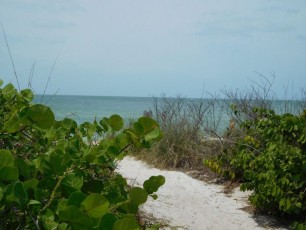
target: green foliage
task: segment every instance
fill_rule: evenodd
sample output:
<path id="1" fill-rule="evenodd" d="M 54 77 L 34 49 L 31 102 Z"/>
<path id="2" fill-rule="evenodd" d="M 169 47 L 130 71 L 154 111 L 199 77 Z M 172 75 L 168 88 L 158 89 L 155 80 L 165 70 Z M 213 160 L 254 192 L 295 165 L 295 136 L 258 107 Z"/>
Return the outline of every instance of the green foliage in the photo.
<path id="1" fill-rule="evenodd" d="M 137 148 L 150 147 L 152 142 L 160 139 L 162 135 L 158 125 L 153 119 L 145 117 L 138 119 L 129 129 L 123 129 L 123 120 L 118 114 L 92 123 L 86 122 L 79 125 L 69 117 L 57 122 L 52 111 L 48 106 L 40 104 L 30 104 L 34 94 L 28 89 L 18 92 L 11 83 L 0 89 L 0 217 L 0 229 L 99 229 L 103 230 L 114 229 L 123 229 L 132 230 L 141 228 L 136 217 L 139 206 L 146 202 L 149 195 L 156 198 L 155 193 L 164 182 L 163 176 L 153 177 L 144 183 L 144 188 L 136 187 L 131 189 L 124 178 L 114 172 L 116 166 L 115 161 L 123 157 L 130 146 L 136 146 Z M 0 86 L 4 83 L 0 80 Z"/>
<path id="2" fill-rule="evenodd" d="M 306 110 L 299 115 L 287 114 L 278 115 L 272 110 L 257 108 L 252 111 L 256 114 L 255 119 L 246 120 L 242 126 L 246 135 L 238 141 L 234 146 L 221 156 L 213 161 L 206 161 L 205 163 L 214 169 L 233 179 L 234 178 L 244 181 L 240 188 L 243 190 L 253 190 L 254 192 L 249 198 L 252 204 L 259 208 L 276 214 L 287 215 L 298 217 L 306 214 L 306 114 Z"/>

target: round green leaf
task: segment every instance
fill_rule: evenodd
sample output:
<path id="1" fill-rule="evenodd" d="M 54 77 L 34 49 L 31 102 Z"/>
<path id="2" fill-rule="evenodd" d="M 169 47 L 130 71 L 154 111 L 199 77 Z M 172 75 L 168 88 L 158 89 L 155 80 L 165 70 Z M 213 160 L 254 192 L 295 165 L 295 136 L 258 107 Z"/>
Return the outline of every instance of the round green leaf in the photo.
<path id="1" fill-rule="evenodd" d="M 162 134 L 159 128 L 155 128 L 154 130 L 145 135 L 145 141 L 150 141 L 156 139 L 160 139 L 158 138 L 162 137 Z"/>
<path id="2" fill-rule="evenodd" d="M 18 180 L 19 175 L 18 168 L 10 166 L 5 166 L 0 169 L 0 180 L 7 181 L 14 180 Z"/>
<path id="3" fill-rule="evenodd" d="M 114 223 L 113 230 L 139 230 L 141 229 L 139 225 L 136 221 L 136 220 L 131 219 L 127 218 L 122 219 L 118 220 Z"/>
<path id="4" fill-rule="evenodd" d="M 20 201 L 18 202 L 22 205 L 25 205 L 26 204 L 28 199 L 28 195 L 25 189 L 24 188 L 23 184 L 20 182 L 16 182 L 16 184 L 14 186 L 14 193 L 15 197 Z"/>
<path id="5" fill-rule="evenodd" d="M 164 177 L 160 175 L 158 176 L 152 176 L 147 180 L 143 183 L 143 188 L 148 192 L 146 193 L 151 194 L 157 191 L 161 185 L 162 186 L 165 182 L 165 177 Z"/>
<path id="6" fill-rule="evenodd" d="M 99 121 L 99 123 L 103 128 L 105 131 L 108 131 L 108 118 L 104 117 L 103 119 Z"/>
<path id="7" fill-rule="evenodd" d="M 37 186 L 39 182 L 37 179 L 31 179 L 29 180 L 28 180 L 23 183 L 25 190 L 30 189 L 30 188 L 34 190 L 36 190 Z"/>
<path id="8" fill-rule="evenodd" d="M 3 96 L 6 100 L 10 100 L 16 95 L 17 91 L 15 89 L 14 85 L 10 83 L 8 84 L 4 87 L 2 91 L 3 95 Z"/>
<path id="9" fill-rule="evenodd" d="M 14 158 L 9 150 L 5 150 L 1 149 L 0 152 L 0 168 L 4 167 L 5 166 L 14 166 Z"/>
<path id="10" fill-rule="evenodd" d="M 3 130 L 8 133 L 14 133 L 24 128 L 29 122 L 27 119 L 19 118 L 21 117 L 16 114 L 12 116 L 11 116 L 8 120 L 4 122 L 4 125 Z"/>
<path id="11" fill-rule="evenodd" d="M 129 193 L 130 202 L 135 204 L 138 205 L 145 203 L 147 200 L 148 196 L 147 192 L 143 189 L 139 187 L 134 187 L 134 189 L 133 187 Z"/>
<path id="12" fill-rule="evenodd" d="M 77 127 L 77 123 L 72 119 L 68 118 L 65 118 L 62 122 L 62 124 L 64 128 L 69 130 L 73 128 L 76 128 Z"/>
<path id="13" fill-rule="evenodd" d="M 93 193 L 86 197 L 84 201 L 81 204 L 81 205 L 88 215 L 93 218 L 100 218 L 108 211 L 109 203 L 106 198 L 102 195 L 101 194 Z"/>
<path id="14" fill-rule="evenodd" d="M 146 133 L 153 130 L 157 127 L 158 127 L 158 125 L 156 121 L 151 118 L 147 117 L 142 117 L 138 119 L 138 123 L 140 123 L 143 128 L 145 133 Z"/>
<path id="15" fill-rule="evenodd" d="M 25 90 L 21 90 L 20 92 L 23 97 L 24 98 L 29 102 L 33 100 L 34 96 L 32 91 L 29 89 L 23 89 Z"/>
<path id="16" fill-rule="evenodd" d="M 100 219 L 99 224 L 99 230 L 112 230 L 114 224 L 117 220 L 116 216 L 110 213 L 106 214 Z"/>
<path id="17" fill-rule="evenodd" d="M 62 182 L 62 185 L 66 193 L 70 195 L 72 193 L 76 191 L 80 191 L 83 185 L 83 178 L 75 175 L 76 174 L 72 173 L 67 175 L 66 175 Z"/>
<path id="18" fill-rule="evenodd" d="M 60 211 L 59 214 L 60 219 L 67 222 L 71 223 L 71 224 L 74 228 L 81 229 L 90 229 L 90 228 L 93 224 L 92 219 L 87 215 L 83 212 L 79 210 L 76 206 L 67 206 L 67 207 Z"/>
<path id="19" fill-rule="evenodd" d="M 123 120 L 119 115 L 115 114 L 116 115 L 112 115 L 108 120 L 109 125 L 111 126 L 114 131 L 118 131 L 122 129 L 124 122 L 123 124 Z"/>
<path id="20" fill-rule="evenodd" d="M 45 129 L 51 127 L 55 121 L 55 119 L 54 114 L 50 108 L 44 105 L 40 104 L 35 104 L 30 107 L 27 113 L 28 116 L 31 121 L 36 123 L 38 127 Z"/>
<path id="21" fill-rule="evenodd" d="M 73 205 L 79 207 L 82 202 L 83 202 L 86 197 L 86 194 L 82 193 L 83 192 L 75 191 L 77 192 L 73 192 L 70 196 L 67 204 L 68 206 Z"/>

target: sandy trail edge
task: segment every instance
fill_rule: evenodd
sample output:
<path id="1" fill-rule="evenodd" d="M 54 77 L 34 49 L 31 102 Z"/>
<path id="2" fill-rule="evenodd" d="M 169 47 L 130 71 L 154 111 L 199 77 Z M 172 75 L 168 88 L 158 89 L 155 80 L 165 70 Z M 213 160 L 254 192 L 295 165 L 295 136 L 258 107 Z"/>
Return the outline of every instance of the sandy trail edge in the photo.
<path id="1" fill-rule="evenodd" d="M 142 187 L 143 182 L 151 176 L 156 175 L 163 175 L 166 179 L 166 183 L 157 191 L 158 199 L 156 200 L 150 199 L 142 206 L 141 210 L 148 215 L 152 216 L 158 220 L 166 221 L 171 226 L 176 226 L 176 229 L 205 230 L 208 229 L 231 229 L 235 230 L 256 229 L 287 229 L 274 226 L 275 221 L 261 216 L 254 217 L 253 215 L 241 210 L 241 208 L 248 206 L 247 199 L 248 193 L 241 192 L 237 188 L 231 196 L 226 196 L 222 191 L 223 187 L 220 185 L 210 184 L 200 181 L 194 179 L 181 172 L 173 171 L 166 171 L 153 168 L 142 162 L 130 157 L 126 157 L 118 163 L 118 167 L 116 171 L 120 173 L 133 186 L 138 186 Z"/>

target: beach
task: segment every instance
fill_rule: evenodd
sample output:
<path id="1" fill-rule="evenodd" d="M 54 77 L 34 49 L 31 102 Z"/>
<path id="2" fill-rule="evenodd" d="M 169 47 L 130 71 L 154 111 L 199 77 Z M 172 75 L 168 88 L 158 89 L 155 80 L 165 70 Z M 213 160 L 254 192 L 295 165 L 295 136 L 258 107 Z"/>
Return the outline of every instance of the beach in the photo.
<path id="1" fill-rule="evenodd" d="M 159 222 L 166 226 L 162 229 L 186 229 L 191 230 L 226 229 L 230 230 L 245 229 L 287 229 L 286 227 L 282 227 L 272 218 L 253 214 L 244 210 L 250 207 L 246 197 L 252 192 L 241 192 L 238 187 L 230 194 L 225 194 L 223 190 L 225 186 L 205 182 L 194 179 L 182 172 L 174 171 L 160 170 L 149 166 L 143 162 L 131 157 L 126 157 L 119 162 L 116 171 L 126 178 L 131 186 L 137 186 L 142 187 L 143 182 L 151 176 L 156 175 L 163 175 L 166 179 L 166 183 L 155 193 L 159 196 L 157 200 L 149 199 L 141 208 L 140 213 L 151 222 Z"/>

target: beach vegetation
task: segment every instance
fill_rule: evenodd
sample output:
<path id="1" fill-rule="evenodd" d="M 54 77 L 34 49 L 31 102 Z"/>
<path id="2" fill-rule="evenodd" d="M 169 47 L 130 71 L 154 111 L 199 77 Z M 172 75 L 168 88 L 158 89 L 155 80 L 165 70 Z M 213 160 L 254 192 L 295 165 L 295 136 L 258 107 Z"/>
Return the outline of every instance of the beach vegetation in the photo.
<path id="1" fill-rule="evenodd" d="M 136 149 L 149 148 L 154 141 L 158 140 L 162 137 L 162 133 L 156 121 L 147 117 L 142 117 L 137 120 L 128 128 L 124 128 L 123 119 L 118 115 L 113 115 L 100 121 L 86 122 L 79 125 L 72 119 L 56 120 L 53 111 L 46 105 L 32 103 L 33 95 L 32 91 L 28 89 L 19 91 L 11 84 L 4 85 L 0 79 L 0 229 L 101 229 L 128 230 L 141 229 L 138 213 L 139 206 L 146 202 L 148 197 L 157 198 L 156 192 L 165 182 L 165 178 L 161 176 L 153 176 L 144 182 L 143 187 L 130 187 L 125 178 L 115 172 L 117 160 L 123 158 L 131 146 Z"/>
<path id="2" fill-rule="evenodd" d="M 164 138 L 150 149 L 139 152 L 135 151 L 136 156 L 158 167 L 176 169 L 188 171 L 195 169 L 211 174 L 207 168 L 220 175 L 225 180 L 241 184 L 241 191 L 249 190 L 254 191 L 249 198 L 252 205 L 259 211 L 300 221 L 294 227 L 301 229 L 305 227 L 303 223 L 306 212 L 306 151 L 306 112 L 305 99 L 290 99 L 278 100 L 272 89 L 273 79 L 262 77 L 259 83 L 254 82 L 250 88 L 244 91 L 223 90 L 223 97 L 215 97 L 208 99 L 191 100 L 180 96 L 175 98 L 165 97 L 156 98 L 151 115 L 157 120 L 164 134 Z M 226 114 L 229 119 L 227 129 L 220 130 L 220 116 Z M 204 160 L 204 170 L 202 164 Z"/>
<path id="3" fill-rule="evenodd" d="M 163 133 L 163 138 L 149 149 L 143 149 L 140 151 L 134 151 L 133 154 L 138 158 L 143 159 L 148 163 L 155 165 L 161 168 L 183 169 L 186 170 L 200 168 L 204 167 L 201 163 L 202 159 L 207 155 L 212 154 L 212 149 L 219 147 L 213 142 L 209 143 L 209 149 L 207 145 L 203 140 L 206 133 L 204 129 L 207 123 L 207 119 L 205 118 L 211 117 L 211 102 L 203 100 L 191 100 L 179 95 L 174 98 L 163 95 L 162 97 L 154 98 L 153 110 L 144 113 L 145 115 L 153 117 L 158 123 Z"/>
<path id="4" fill-rule="evenodd" d="M 306 118 L 306 110 L 296 115 L 291 113 L 278 114 L 273 110 L 262 108 L 254 108 L 253 112 L 255 116 L 253 119 L 247 119 L 241 124 L 241 128 L 244 132 L 244 136 L 233 144 L 217 157 L 212 160 L 205 160 L 205 164 L 215 171 L 232 180 L 238 180 L 242 183 L 240 187 L 242 191 L 249 190 L 254 191 L 249 198 L 250 202 L 258 209 L 272 214 L 300 219 L 299 218 L 303 219 L 306 213 Z"/>

